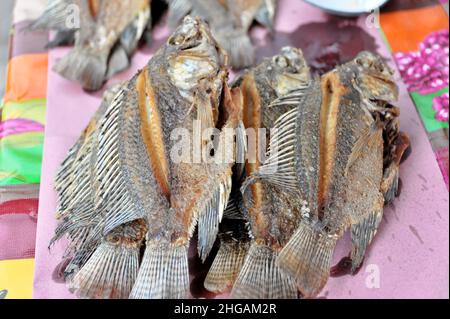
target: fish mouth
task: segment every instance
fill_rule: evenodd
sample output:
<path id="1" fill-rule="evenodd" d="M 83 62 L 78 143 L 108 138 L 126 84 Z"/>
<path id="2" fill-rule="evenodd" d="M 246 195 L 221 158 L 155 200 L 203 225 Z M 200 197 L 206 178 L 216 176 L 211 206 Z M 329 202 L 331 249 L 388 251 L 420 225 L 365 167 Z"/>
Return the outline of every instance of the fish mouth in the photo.
<path id="1" fill-rule="evenodd" d="M 311 73 L 304 58 L 303 53 L 300 49 L 290 47 L 286 47 L 281 50 L 281 54 L 275 56 L 272 60 L 272 66 L 277 70 L 272 85 L 279 97 L 281 97 L 300 88 L 307 87 L 311 81 Z"/>
<path id="2" fill-rule="evenodd" d="M 168 41 L 169 45 L 172 46 L 172 51 L 168 56 L 169 69 L 168 70 L 172 83 L 179 89 L 182 96 L 189 100 L 193 99 L 194 92 L 199 82 L 203 79 L 207 79 L 210 81 L 214 79 L 219 79 L 226 68 L 226 64 L 228 60 L 226 54 L 214 39 L 208 28 L 207 24 L 199 18 L 193 18 L 188 16 L 184 20 L 183 24 L 179 27 L 173 36 Z M 222 82 L 226 80 L 222 79 Z"/>
<path id="3" fill-rule="evenodd" d="M 228 58 L 227 54 L 220 46 L 211 33 L 207 24 L 201 18 L 188 16 L 184 20 L 182 25 L 175 31 L 174 35 L 170 37 L 168 41 L 169 45 L 175 47 L 176 55 L 181 58 L 199 60 L 206 59 L 218 65 L 228 65 Z"/>

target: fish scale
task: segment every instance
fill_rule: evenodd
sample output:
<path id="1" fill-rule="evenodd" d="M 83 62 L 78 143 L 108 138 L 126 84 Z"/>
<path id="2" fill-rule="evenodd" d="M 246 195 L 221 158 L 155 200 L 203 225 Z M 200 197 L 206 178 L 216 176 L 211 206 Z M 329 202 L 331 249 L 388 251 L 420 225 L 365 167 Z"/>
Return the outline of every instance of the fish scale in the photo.
<path id="1" fill-rule="evenodd" d="M 230 157 L 231 162 L 205 163 L 174 163 L 165 154 L 176 144 L 170 137 L 170 132 L 177 127 L 183 127 L 191 134 L 193 129 L 192 120 L 203 119 L 205 110 L 217 108 L 220 100 L 225 113 L 223 129 L 234 129 L 239 125 L 241 110 L 238 101 L 239 92 L 226 87 L 227 74 L 223 63 L 226 59 L 204 23 L 197 19 L 187 17 L 171 39 L 155 55 L 146 67 L 130 80 L 121 85 L 115 99 L 104 105 L 89 139 L 81 139 L 84 148 L 83 159 L 86 165 L 69 167 L 77 162 L 69 159 L 64 164 L 74 177 L 81 173 L 85 176 L 82 182 L 74 186 L 77 193 L 65 193 L 73 208 L 58 227 L 55 241 L 66 234 L 70 242 L 67 253 L 72 259 L 65 270 L 66 277 L 80 297 L 97 298 L 180 298 L 187 295 L 188 282 L 187 259 L 187 248 L 198 221 L 200 250 L 203 259 L 207 256 L 216 238 L 220 221 L 231 190 L 231 169 L 235 159 Z M 171 78 L 171 68 L 182 71 L 186 67 L 191 68 L 193 77 L 191 81 L 181 83 L 176 79 Z M 218 138 L 218 153 L 232 154 L 225 147 L 226 136 L 223 130 Z M 209 80 L 206 86 L 198 85 L 198 81 L 206 76 Z M 76 204 L 92 198 L 92 204 Z M 140 264 L 141 250 L 145 245 L 145 253 Z M 198 95 L 208 96 L 203 100 L 195 100 Z M 79 157 L 75 150 L 68 155 Z M 57 180 L 59 184 L 64 188 L 65 181 Z M 193 104 L 196 112 L 188 113 Z M 205 69 L 205 60 L 211 66 Z M 161 181 L 167 177 L 168 185 Z"/>

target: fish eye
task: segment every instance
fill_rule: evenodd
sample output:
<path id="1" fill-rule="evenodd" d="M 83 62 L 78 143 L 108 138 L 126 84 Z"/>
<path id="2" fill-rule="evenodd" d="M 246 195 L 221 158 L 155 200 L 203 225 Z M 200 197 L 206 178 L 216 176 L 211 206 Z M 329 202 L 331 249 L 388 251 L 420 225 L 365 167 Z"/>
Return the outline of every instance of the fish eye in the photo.
<path id="1" fill-rule="evenodd" d="M 274 61 L 275 64 L 280 67 L 283 68 L 287 67 L 289 64 L 289 63 L 286 57 L 282 56 L 276 56 L 273 61 Z"/>
<path id="2" fill-rule="evenodd" d="M 169 43 L 172 45 L 180 45 L 185 41 L 185 37 L 181 34 L 176 34 L 178 35 L 175 35 L 169 39 Z"/>

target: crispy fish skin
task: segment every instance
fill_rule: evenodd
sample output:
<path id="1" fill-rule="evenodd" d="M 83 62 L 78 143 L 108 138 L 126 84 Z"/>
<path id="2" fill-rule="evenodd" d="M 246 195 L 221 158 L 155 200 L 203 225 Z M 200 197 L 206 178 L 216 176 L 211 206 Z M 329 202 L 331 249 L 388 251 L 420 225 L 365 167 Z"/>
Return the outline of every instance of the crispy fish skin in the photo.
<path id="1" fill-rule="evenodd" d="M 47 45 L 51 47 L 61 44 L 70 44 L 74 41 L 76 46 L 70 53 L 56 64 L 54 70 L 66 78 L 80 82 L 84 89 L 91 91 L 99 90 L 104 82 L 116 73 L 126 69 L 129 65 L 131 56 L 134 52 L 147 27 L 149 27 L 151 18 L 150 9 L 150 0 L 60 0 L 54 0 L 49 2 L 47 9 L 41 17 L 28 27 L 32 30 L 49 29 L 58 31 L 56 38 Z M 79 28 L 72 24 L 79 18 L 80 24 Z"/>
<path id="2" fill-rule="evenodd" d="M 277 254 L 288 241 L 292 233 L 296 229 L 300 215 L 301 199 L 296 192 L 285 192 L 280 185 L 260 176 L 254 176 L 263 165 L 256 154 L 249 154 L 249 160 L 246 165 L 247 180 L 242 188 L 245 208 L 248 212 L 253 239 L 247 257 L 231 294 L 232 298 L 297 298 L 298 294 L 293 279 L 283 274 L 276 264 Z M 247 129 L 257 130 L 261 128 L 272 129 L 283 115 L 297 106 L 291 101 L 283 105 L 273 105 L 273 103 L 287 94 L 295 92 L 300 96 L 310 84 L 311 78 L 308 67 L 301 51 L 293 48 L 283 48 L 280 54 L 270 59 L 266 59 L 257 67 L 244 74 L 236 83 L 242 89 L 244 101 L 244 124 Z M 265 151 L 259 148 L 265 145 L 260 143 L 261 139 L 272 139 L 268 131 L 266 135 L 256 134 L 255 146 L 258 152 Z"/>
<path id="3" fill-rule="evenodd" d="M 57 239 L 67 234 L 70 241 L 76 234 L 76 243 L 72 243 L 72 273 L 69 279 L 81 297 L 94 298 L 182 298 L 187 296 L 188 286 L 187 252 L 189 242 L 198 220 L 199 228 L 199 244 L 204 255 L 208 254 L 217 235 L 218 227 L 231 190 L 231 171 L 234 160 L 230 144 L 225 145 L 225 128 L 233 129 L 239 124 L 241 113 L 238 97 L 240 93 L 227 87 L 226 57 L 215 41 L 204 23 L 197 19 L 186 17 L 183 23 L 143 70 L 123 85 L 111 103 L 102 108 L 80 142 L 84 148 L 82 155 L 76 146 L 65 162 L 56 182 L 59 195 L 65 198 L 62 227 L 58 227 Z M 212 113 L 215 108 L 226 110 L 218 141 L 217 154 L 225 153 L 226 161 L 177 163 L 171 160 L 170 152 L 177 142 L 170 135 L 175 128 L 182 128 L 192 135 L 194 119 L 204 123 L 215 123 Z M 64 178 L 68 173 L 74 178 L 78 178 L 77 184 L 69 193 Z M 145 244 L 145 253 L 140 263 L 140 250 Z M 207 85 L 200 81 L 207 78 Z"/>
<path id="4" fill-rule="evenodd" d="M 277 2 L 274 0 L 252 0 L 248 1 L 232 0 L 166 0 L 169 4 L 169 25 L 173 26 L 177 25 L 181 18 L 189 13 L 200 16 L 210 24 L 213 34 L 221 45 L 230 54 L 230 62 L 233 67 L 240 68 L 251 66 L 255 63 L 255 53 L 248 32 L 252 24 L 255 20 L 272 30 L 276 11 Z"/>
<path id="5" fill-rule="evenodd" d="M 350 226 L 352 231 L 352 258 L 354 271 L 361 264 L 367 247 L 374 238 L 383 213 L 384 201 L 382 186 L 384 182 L 384 164 L 385 149 L 392 147 L 385 144 L 386 124 L 395 117 L 396 109 L 389 107 L 388 102 L 397 99 L 398 90 L 393 80 L 391 71 L 380 58 L 364 51 L 352 62 L 339 67 L 322 78 L 322 92 L 321 115 L 317 125 L 320 129 L 320 164 L 314 168 L 320 172 L 317 198 L 318 202 L 315 208 L 307 207 L 308 214 L 304 216 L 295 234 L 279 255 L 278 263 L 284 271 L 296 278 L 297 286 L 305 297 L 315 297 L 325 285 L 328 279 L 332 255 L 337 241 Z"/>

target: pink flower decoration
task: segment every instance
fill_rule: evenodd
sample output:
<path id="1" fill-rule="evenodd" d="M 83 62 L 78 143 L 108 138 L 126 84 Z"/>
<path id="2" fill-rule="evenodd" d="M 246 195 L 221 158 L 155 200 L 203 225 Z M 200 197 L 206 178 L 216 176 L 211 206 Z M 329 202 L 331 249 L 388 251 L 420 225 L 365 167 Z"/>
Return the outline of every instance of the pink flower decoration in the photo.
<path id="1" fill-rule="evenodd" d="M 437 111 L 437 113 L 435 117 L 437 121 L 444 122 L 445 122 L 449 121 L 449 93 L 445 93 L 441 96 L 438 96 L 434 98 L 433 103 L 433 109 Z"/>
<path id="2" fill-rule="evenodd" d="M 420 45 L 420 52 L 397 53 L 395 56 L 401 75 L 411 91 L 423 94 L 429 94 L 437 91 L 449 85 L 449 30 L 443 30 L 430 34 Z"/>

